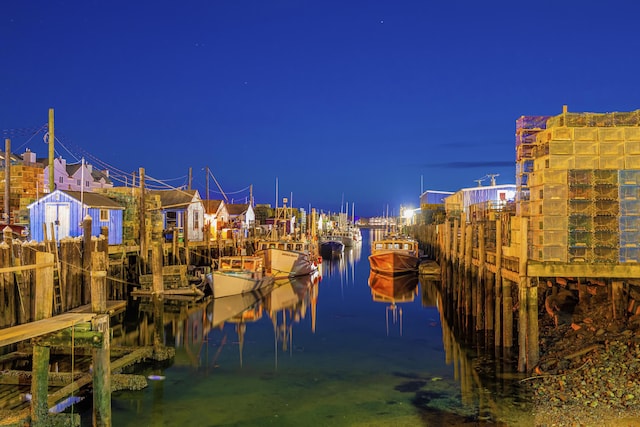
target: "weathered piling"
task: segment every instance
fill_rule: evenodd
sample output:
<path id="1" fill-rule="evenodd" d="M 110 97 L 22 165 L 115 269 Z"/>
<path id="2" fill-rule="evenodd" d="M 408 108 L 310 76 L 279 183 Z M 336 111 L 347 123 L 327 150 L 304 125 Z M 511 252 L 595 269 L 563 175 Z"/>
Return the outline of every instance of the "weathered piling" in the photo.
<path id="1" fill-rule="evenodd" d="M 82 252 L 83 270 L 82 303 L 85 304 L 89 303 L 90 297 L 91 269 L 91 265 L 93 248 L 91 235 L 92 223 L 92 216 L 86 215 L 83 220 L 83 245 Z"/>

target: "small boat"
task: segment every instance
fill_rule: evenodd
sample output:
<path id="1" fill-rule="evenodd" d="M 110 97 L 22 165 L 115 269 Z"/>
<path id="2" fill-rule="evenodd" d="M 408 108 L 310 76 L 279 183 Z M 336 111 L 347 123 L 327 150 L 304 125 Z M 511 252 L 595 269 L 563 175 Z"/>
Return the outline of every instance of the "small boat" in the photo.
<path id="1" fill-rule="evenodd" d="M 317 252 L 313 249 L 314 243 L 308 240 L 292 239 L 283 239 L 277 241 L 267 240 L 257 241 L 255 254 L 263 257 L 267 273 L 275 277 L 291 277 L 307 275 L 312 273 L 318 270 L 317 257 Z"/>
<path id="2" fill-rule="evenodd" d="M 277 278 L 303 276 L 318 271 L 319 249 L 316 241 L 309 240 L 303 235 L 289 232 L 293 215 L 291 209 L 285 206 L 281 208 L 277 207 L 273 227 L 264 239 L 257 239 L 254 245 L 255 255 L 263 257 L 266 273 Z"/>
<path id="3" fill-rule="evenodd" d="M 392 235 L 372 242 L 371 249 L 371 254 L 369 258 L 371 270 L 379 273 L 395 275 L 396 274 L 417 273 L 420 260 L 418 242 L 412 238 Z"/>
<path id="4" fill-rule="evenodd" d="M 218 298 L 255 291 L 273 284 L 275 278 L 265 275 L 263 258 L 259 256 L 224 256 L 219 259 L 218 268 L 211 273 L 207 275 L 208 282 L 210 286 L 214 298 Z"/>
<path id="5" fill-rule="evenodd" d="M 338 257 L 343 254 L 345 246 L 343 242 L 339 240 L 330 238 L 331 237 L 320 238 L 320 253 L 323 258 L 330 259 L 336 257 Z"/>
<path id="6" fill-rule="evenodd" d="M 440 265 L 435 260 L 431 260 L 427 259 L 420 262 L 419 267 L 419 273 L 422 275 L 428 275 L 433 276 L 440 275 L 441 271 Z"/>

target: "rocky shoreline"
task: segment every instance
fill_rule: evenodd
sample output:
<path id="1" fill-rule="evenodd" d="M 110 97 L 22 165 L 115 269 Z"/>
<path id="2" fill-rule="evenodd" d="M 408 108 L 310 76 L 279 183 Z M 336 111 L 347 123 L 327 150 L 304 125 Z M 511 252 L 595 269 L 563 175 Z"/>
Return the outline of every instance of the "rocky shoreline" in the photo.
<path id="1" fill-rule="evenodd" d="M 607 301 L 605 289 L 601 287 L 601 296 L 596 291 L 589 302 L 575 305 L 569 312 L 558 310 L 540 321 L 540 360 L 532 375 L 522 381 L 532 392 L 536 426 L 640 426 L 640 319 L 638 315 L 623 319 L 614 319 L 612 307 Z"/>

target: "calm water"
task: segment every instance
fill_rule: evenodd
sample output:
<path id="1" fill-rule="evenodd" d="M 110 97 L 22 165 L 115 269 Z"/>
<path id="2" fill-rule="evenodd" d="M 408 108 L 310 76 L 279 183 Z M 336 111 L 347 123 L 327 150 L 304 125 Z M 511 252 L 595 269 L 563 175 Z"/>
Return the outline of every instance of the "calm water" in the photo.
<path id="1" fill-rule="evenodd" d="M 346 251 L 342 258 L 323 262 L 322 280 L 279 283 L 270 294 L 258 297 L 200 304 L 165 302 L 163 316 L 164 330 L 152 327 L 153 308 L 142 302 L 135 326 L 116 328 L 113 345 L 150 345 L 155 337 L 176 348 L 176 358 L 170 366 L 156 366 L 139 373 L 160 376 L 164 379 L 150 381 L 146 390 L 113 393 L 113 426 L 239 426 L 270 425 L 287 426 L 478 425 L 485 421 L 491 424 L 516 425 L 529 424 L 523 401 L 509 381 L 495 379 L 496 363 L 476 349 L 459 344 L 438 311 L 439 298 L 433 283 L 422 277 L 416 289 L 393 307 L 390 303 L 375 300 L 368 282 L 370 273 L 368 259 L 371 232 L 365 229 L 363 245 Z M 253 303 L 246 312 L 224 321 L 220 321 Z"/>

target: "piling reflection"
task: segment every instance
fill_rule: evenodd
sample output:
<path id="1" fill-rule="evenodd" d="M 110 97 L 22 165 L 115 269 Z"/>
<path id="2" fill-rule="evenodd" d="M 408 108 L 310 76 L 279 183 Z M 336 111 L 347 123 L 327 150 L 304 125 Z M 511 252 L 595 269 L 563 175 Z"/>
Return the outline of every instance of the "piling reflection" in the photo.
<path id="1" fill-rule="evenodd" d="M 443 298 L 440 281 L 423 279 L 421 276 L 422 296 L 423 305 L 432 305 L 437 307 L 442 328 L 442 338 L 445 355 L 446 363 L 453 366 L 454 372 L 454 379 L 460 383 L 462 404 L 477 408 L 479 420 L 505 420 L 520 416 L 527 400 L 517 382 L 518 374 L 514 373 L 512 362 L 494 359 L 493 349 L 478 344 L 482 339 L 465 340 L 465 336 L 456 331 L 457 319 L 446 307 L 452 304 Z"/>

